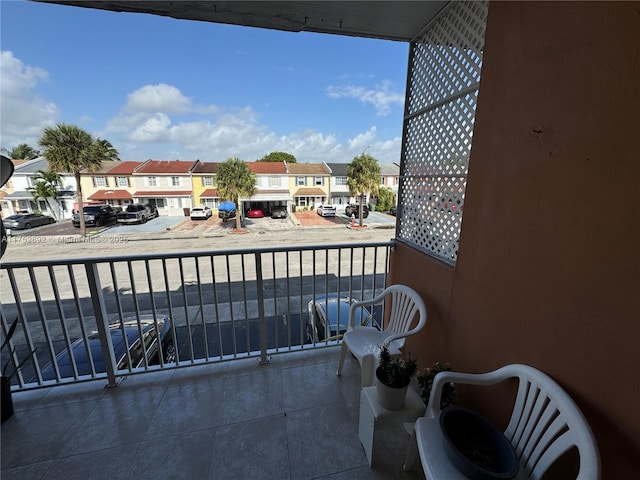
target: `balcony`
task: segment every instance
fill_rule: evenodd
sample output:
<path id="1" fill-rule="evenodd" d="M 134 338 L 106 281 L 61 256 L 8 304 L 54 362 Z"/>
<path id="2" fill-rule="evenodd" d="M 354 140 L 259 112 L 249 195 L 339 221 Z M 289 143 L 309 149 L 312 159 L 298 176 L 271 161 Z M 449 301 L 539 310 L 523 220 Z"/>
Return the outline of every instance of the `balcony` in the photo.
<path id="1" fill-rule="evenodd" d="M 369 467 L 358 436 L 360 368 L 356 359 L 348 359 L 342 378 L 336 376 L 340 340 L 331 338 L 315 344 L 305 335 L 309 320 L 308 301 L 326 293 L 368 299 L 385 286 L 391 242 L 373 244 L 224 251 L 11 263 L 1 265 L 3 333 L 13 318 L 20 319 L 20 328 L 12 340 L 17 354 L 2 361 L 17 361 L 35 347 L 34 359 L 23 366 L 12 387 L 16 414 L 2 425 L 2 478 L 120 478 L 132 476 L 147 478 L 315 478 L 338 474 L 348 478 L 421 478 L 421 469 L 409 475 L 401 472 L 409 438 L 401 426 L 376 435 L 373 469 Z M 117 369 L 114 350 L 102 347 L 102 356 L 111 360 L 102 372 L 91 355 L 92 371 L 83 373 L 75 363 L 73 342 L 87 342 L 93 329 L 102 338 L 110 324 L 153 314 L 172 318 L 171 336 L 177 348 L 176 362 L 153 362 L 145 355 L 139 366 Z M 60 353 L 68 355 L 76 368 L 66 370 L 59 365 Z M 42 374 L 54 364 L 55 379 Z"/>

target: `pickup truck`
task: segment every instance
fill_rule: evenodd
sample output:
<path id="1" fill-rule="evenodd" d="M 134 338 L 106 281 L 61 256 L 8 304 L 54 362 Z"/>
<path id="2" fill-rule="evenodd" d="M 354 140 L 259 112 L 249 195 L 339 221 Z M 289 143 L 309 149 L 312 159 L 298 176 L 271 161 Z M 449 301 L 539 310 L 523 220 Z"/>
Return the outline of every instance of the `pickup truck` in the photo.
<path id="1" fill-rule="evenodd" d="M 118 206 L 105 205 L 88 205 L 83 207 L 84 218 L 86 226 L 100 226 L 111 222 L 115 220 L 118 213 L 122 212 L 122 208 Z M 74 213 L 72 219 L 72 223 L 74 227 L 79 228 L 80 226 L 80 218 L 78 213 Z"/>
<path id="2" fill-rule="evenodd" d="M 148 204 L 142 204 L 138 203 L 136 204 L 131 204 L 127 206 L 126 210 L 121 212 L 116 215 L 116 219 L 118 223 L 126 224 L 131 223 L 146 223 L 150 219 L 158 216 L 158 212 L 156 207 Z"/>

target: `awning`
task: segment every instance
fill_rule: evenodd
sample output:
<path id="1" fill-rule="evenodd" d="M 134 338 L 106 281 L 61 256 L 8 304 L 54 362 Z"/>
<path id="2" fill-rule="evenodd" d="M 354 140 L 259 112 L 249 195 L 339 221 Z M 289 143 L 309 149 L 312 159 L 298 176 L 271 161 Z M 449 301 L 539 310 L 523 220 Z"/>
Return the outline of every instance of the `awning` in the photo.
<path id="1" fill-rule="evenodd" d="M 125 190 L 99 190 L 87 198 L 87 200 L 95 201 L 116 200 L 131 200 L 132 198 L 131 193 Z"/>
<path id="2" fill-rule="evenodd" d="M 217 198 L 219 197 L 218 193 L 216 189 L 206 189 L 206 190 L 201 193 L 203 194 L 200 194 L 200 198 Z"/>
<path id="3" fill-rule="evenodd" d="M 138 191 L 133 194 L 133 197 L 158 198 L 171 197 L 190 197 L 192 192 L 190 191 L 175 191 Z"/>
<path id="4" fill-rule="evenodd" d="M 323 190 L 319 188 L 308 187 L 304 188 L 300 188 L 295 192 L 294 197 L 308 197 L 312 196 L 314 197 L 323 196 L 325 197 L 329 194 Z"/>

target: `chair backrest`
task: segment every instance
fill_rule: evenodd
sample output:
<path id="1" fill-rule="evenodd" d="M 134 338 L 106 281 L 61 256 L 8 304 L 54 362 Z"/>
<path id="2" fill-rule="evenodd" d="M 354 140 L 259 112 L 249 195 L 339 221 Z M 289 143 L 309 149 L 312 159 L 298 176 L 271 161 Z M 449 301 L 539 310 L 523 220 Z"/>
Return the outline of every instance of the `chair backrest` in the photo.
<path id="1" fill-rule="evenodd" d="M 389 320 L 384 330 L 392 335 L 394 338 L 388 341 L 396 340 L 396 346 L 400 347 L 404 344 L 404 340 L 407 335 L 415 333 L 422 329 L 426 323 L 427 317 L 426 308 L 424 302 L 419 294 L 409 287 L 404 285 L 391 285 L 382 292 L 381 296 L 391 297 L 390 315 Z M 416 315 L 418 315 L 418 320 L 416 325 L 412 327 Z"/>
<path id="2" fill-rule="evenodd" d="M 578 448 L 580 459 L 579 480 L 596 479 L 600 477 L 600 459 L 594 436 L 582 413 L 571 398 L 551 377 L 536 369 L 526 365 L 514 364 L 498 369 L 505 374 L 519 378 L 518 392 L 510 421 L 504 433 L 514 446 L 520 458 L 521 465 L 527 470 L 529 479 L 540 479 L 557 458 L 574 446 Z"/>

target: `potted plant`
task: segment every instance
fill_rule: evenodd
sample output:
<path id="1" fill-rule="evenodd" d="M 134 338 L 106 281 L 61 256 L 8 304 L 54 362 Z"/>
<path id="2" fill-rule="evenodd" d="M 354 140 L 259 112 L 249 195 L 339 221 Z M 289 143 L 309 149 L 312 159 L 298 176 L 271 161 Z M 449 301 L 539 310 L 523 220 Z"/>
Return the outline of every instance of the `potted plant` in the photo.
<path id="1" fill-rule="evenodd" d="M 418 384 L 422 390 L 421 396 L 426 406 L 428 403 L 434 379 L 437 374 L 444 371 L 450 371 L 451 367 L 449 363 L 443 363 L 436 361 L 431 368 L 426 368 L 423 372 L 417 375 Z M 453 383 L 450 382 L 445 384 L 442 390 L 440 408 L 441 410 L 450 405 L 455 403 L 455 388 Z"/>
<path id="2" fill-rule="evenodd" d="M 13 370 L 8 371 L 12 361 L 11 357 L 15 354 L 15 347 L 11 347 L 10 341 L 16 330 L 18 323 L 17 317 L 12 323 L 7 332 L 5 338 L 0 347 L 0 355 L 4 356 L 5 347 L 8 347 L 8 358 L 2 367 L 1 378 L 1 395 L 0 399 L 1 405 L 1 422 L 3 423 L 12 416 L 14 412 L 11 390 L 11 380 L 27 360 L 29 360 L 35 351 L 35 349 L 23 360 L 17 364 Z"/>
<path id="3" fill-rule="evenodd" d="M 379 364 L 376 370 L 376 397 L 379 404 L 385 408 L 392 410 L 396 410 L 402 408 L 406 394 L 412 378 L 417 372 L 417 362 L 409 357 L 406 361 L 404 358 L 393 358 L 390 353 L 387 346 L 382 346 L 380 349 Z"/>

